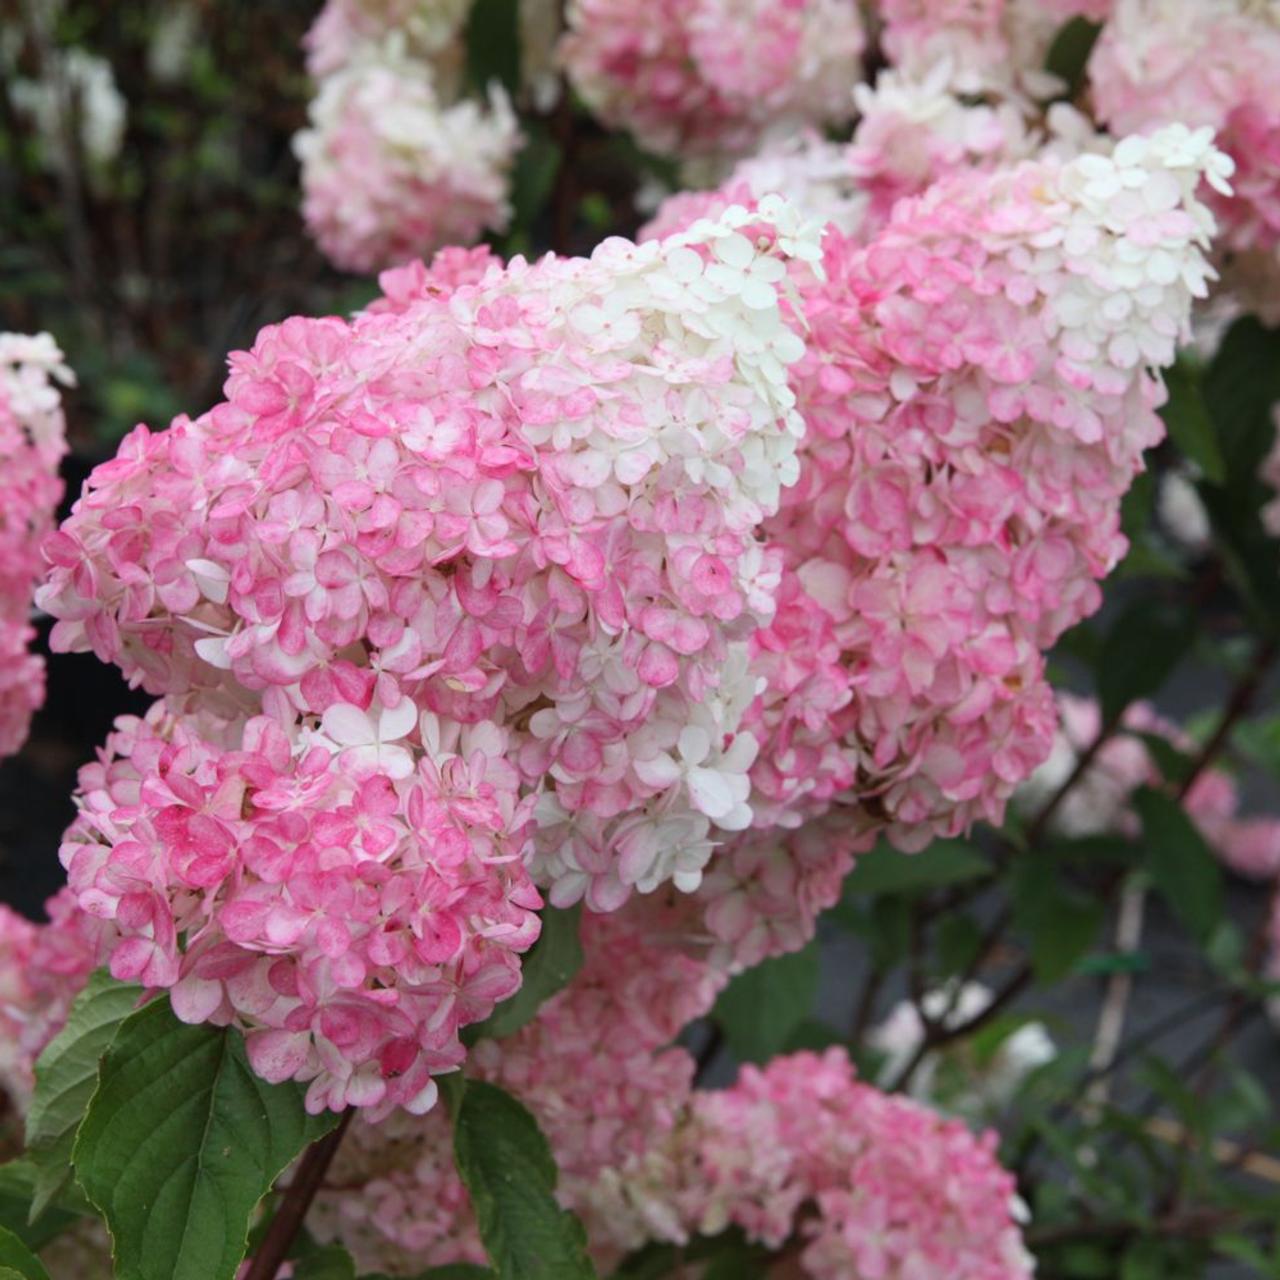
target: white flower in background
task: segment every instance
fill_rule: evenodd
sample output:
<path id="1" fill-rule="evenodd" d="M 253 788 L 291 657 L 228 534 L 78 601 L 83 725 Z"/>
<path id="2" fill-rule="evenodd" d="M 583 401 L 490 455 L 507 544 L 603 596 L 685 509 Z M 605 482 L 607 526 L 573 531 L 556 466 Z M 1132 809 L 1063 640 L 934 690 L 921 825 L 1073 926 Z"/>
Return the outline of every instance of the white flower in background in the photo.
<path id="1" fill-rule="evenodd" d="M 1161 475 L 1157 492 L 1157 511 L 1160 522 L 1167 535 L 1189 551 L 1196 552 L 1204 550 L 1210 539 L 1210 524 L 1208 514 L 1194 484 L 1194 477 L 1182 471 L 1171 471 Z"/>
<path id="2" fill-rule="evenodd" d="M 104 167 L 120 153 L 127 119 L 127 102 L 118 88 L 109 62 L 80 48 L 55 52 L 47 61 L 39 80 L 19 80 L 13 85 L 12 98 L 16 109 L 31 120 L 41 141 L 44 161 L 51 168 L 61 168 L 74 161 L 71 146 L 74 139 L 90 166 Z"/>
<path id="3" fill-rule="evenodd" d="M 955 1042 L 923 1057 L 907 1088 L 913 1098 L 979 1123 L 1009 1103 L 1028 1074 L 1056 1058 L 1057 1048 L 1041 1022 L 1024 1023 L 1005 1036 L 990 1054 L 974 1052 L 972 1041 Z M 886 1056 L 878 1080 L 883 1085 L 893 1082 L 918 1051 L 926 1036 L 920 1014 L 912 1002 L 902 1000 L 868 1036 L 870 1046 Z M 922 1003 L 925 1016 L 951 1030 L 981 1015 L 991 1003 L 992 992 L 981 983 L 969 982 L 958 989 L 953 982 L 926 993 Z"/>
<path id="4" fill-rule="evenodd" d="M 162 84 L 169 85 L 179 83 L 187 73 L 199 33 L 199 14 L 192 3 L 179 3 L 161 13 L 153 27 L 147 53 L 148 70 L 153 79 Z"/>

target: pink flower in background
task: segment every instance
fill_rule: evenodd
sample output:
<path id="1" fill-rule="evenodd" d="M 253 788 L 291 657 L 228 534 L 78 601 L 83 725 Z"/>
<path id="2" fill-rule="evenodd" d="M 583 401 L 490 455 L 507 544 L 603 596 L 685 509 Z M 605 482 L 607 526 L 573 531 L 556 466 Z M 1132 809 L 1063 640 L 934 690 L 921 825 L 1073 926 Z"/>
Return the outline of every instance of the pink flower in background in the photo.
<path id="1" fill-rule="evenodd" d="M 1139 786 L 1161 786 L 1165 778 L 1143 737 L 1150 734 L 1164 740 L 1180 752 L 1194 756 L 1195 742 L 1146 702 L 1138 702 L 1125 711 L 1121 732 L 1104 743 L 1092 763 L 1053 815 L 1053 828 L 1067 836 L 1087 836 L 1116 831 L 1136 836 L 1141 826 L 1131 806 L 1132 796 Z M 1251 879 L 1274 880 L 1280 873 L 1280 819 L 1242 816 L 1236 783 L 1228 772 L 1211 767 L 1196 779 L 1184 801 L 1185 809 L 1215 853 L 1232 870 Z M 1096 701 L 1060 691 L 1057 696 L 1060 726 L 1050 757 L 1025 786 L 1018 799 L 1019 807 L 1032 813 L 1069 778 L 1080 755 L 1089 748 L 1102 730 L 1102 714 Z"/>
<path id="2" fill-rule="evenodd" d="M 741 155 L 751 150 L 770 129 L 782 134 L 798 126 L 843 123 L 853 116 L 852 87 L 859 77 L 865 39 L 857 5 L 850 0 L 696 0 L 692 5 L 665 0 L 641 9 L 613 0 L 574 0 L 567 12 L 568 30 L 561 44 L 561 59 L 576 90 L 604 123 L 630 130 L 641 144 L 657 152 L 678 155 Z"/>
<path id="3" fill-rule="evenodd" d="M 64 487 L 57 471 L 67 447 L 59 386 L 73 385 L 74 379 L 51 335 L 0 334 L 0 758 L 16 753 L 25 742 L 32 714 L 44 703 L 44 659 L 28 651 L 35 634 L 30 620 L 32 596 L 42 568 L 39 553 L 40 540 L 51 527 Z"/>
<path id="4" fill-rule="evenodd" d="M 1215 142 L 1236 164 L 1232 195 L 1208 194 L 1220 223 L 1223 248 L 1239 251 L 1255 249 L 1273 252 L 1280 243 L 1280 87 L 1274 70 L 1280 57 L 1280 25 L 1271 6 L 1239 0 L 1206 0 L 1189 6 L 1178 0 L 1118 0 L 1089 61 L 1088 74 L 1098 119 L 1115 131 L 1149 131 L 1171 121 L 1215 132 Z"/>
<path id="5" fill-rule="evenodd" d="M 463 56 L 458 43 L 473 0 L 327 0 L 304 39 L 309 73 L 317 79 L 331 74 L 364 54 L 370 46 L 384 46 L 390 42 L 400 42 L 408 54 L 434 64 L 440 74 L 455 75 Z"/>
<path id="6" fill-rule="evenodd" d="M 338 267 L 360 273 L 398 265 L 447 244 L 472 242 L 487 230 L 504 230 L 509 216 L 509 171 L 521 139 L 515 115 L 502 89 L 492 88 L 487 103 L 474 99 L 452 100 L 425 63 L 391 52 L 370 52 L 325 76 L 310 110 L 310 127 L 297 135 L 294 145 L 302 165 L 303 215 L 322 250 Z"/>

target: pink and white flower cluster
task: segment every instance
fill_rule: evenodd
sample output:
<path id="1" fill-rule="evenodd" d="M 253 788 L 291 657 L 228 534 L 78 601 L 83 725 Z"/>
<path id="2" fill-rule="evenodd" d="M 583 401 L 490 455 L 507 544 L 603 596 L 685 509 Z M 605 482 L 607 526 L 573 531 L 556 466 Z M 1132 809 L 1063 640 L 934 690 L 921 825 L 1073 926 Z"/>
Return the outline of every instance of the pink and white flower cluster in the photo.
<path id="1" fill-rule="evenodd" d="M 733 156 L 748 153 L 770 132 L 782 135 L 806 124 L 817 126 L 847 122 L 853 115 L 852 86 L 859 79 L 865 35 L 855 0 L 668 0 L 640 6 L 621 0 L 571 0 L 560 54 L 570 80 L 590 109 L 608 125 L 626 128 L 650 151 L 679 156 Z"/>
<path id="2" fill-rule="evenodd" d="M 461 31 L 469 0 L 396 0 L 330 0 L 308 36 L 309 65 L 319 84 L 307 128 L 295 137 L 295 149 L 302 165 L 303 215 L 320 248 L 339 268 L 365 273 L 421 256 L 445 244 L 474 242 L 487 230 L 504 230 L 509 216 L 510 170 L 521 139 L 514 111 L 501 86 L 491 86 L 486 101 L 460 95 Z"/>
<path id="3" fill-rule="evenodd" d="M 589 1237 L 599 1256 L 611 1259 L 633 1239 L 630 1212 L 612 1212 L 607 1188 L 621 1187 L 621 1170 L 667 1139 L 686 1115 L 694 1071 L 693 1058 L 671 1042 L 684 1024 L 709 1011 L 724 978 L 688 953 L 680 921 L 655 897 L 633 900 L 617 913 L 582 917 L 583 968 L 566 988 L 543 1005 L 532 1022 L 503 1041 L 481 1040 L 474 1046 L 464 1070 L 513 1092 L 533 1112 L 550 1143 L 559 1169 L 558 1191 L 565 1205 L 588 1215 Z M 456 1260 L 484 1261 L 467 1195 L 453 1166 L 448 1119 L 439 1108 L 424 1119 L 393 1116 L 378 1125 L 357 1122 L 337 1159 L 331 1181 L 342 1190 L 320 1194 L 312 1224 L 320 1238 L 342 1240 L 363 1266 L 399 1274 Z"/>
<path id="4" fill-rule="evenodd" d="M 47 332 L 34 336 L 0 332 L 0 759 L 18 751 L 26 739 L 32 715 L 44 701 L 45 671 L 43 658 L 28 651 L 35 633 L 30 621 L 32 596 L 42 568 L 39 548 L 41 539 L 51 527 L 64 489 L 57 470 L 66 451 L 65 426 L 58 385 L 72 385 L 74 378 L 54 340 Z"/>
<path id="5" fill-rule="evenodd" d="M 945 1119 L 917 1103 L 858 1082 L 844 1049 L 833 1048 L 820 1055 L 804 1052 L 778 1058 L 764 1068 L 744 1067 L 734 1088 L 694 1095 L 688 1128 L 678 1135 L 674 1160 L 679 1214 L 695 1230 L 709 1235 L 734 1223 L 752 1239 L 776 1248 L 794 1235 L 803 1243 L 798 1257 L 802 1271 L 816 1280 L 909 1280 L 942 1275 L 952 1280 L 1023 1280 L 1035 1271 L 1016 1222 L 1027 1212 L 1016 1196 L 1014 1177 L 996 1163 L 994 1132 L 976 1136 L 960 1121 Z M 661 1202 L 664 1183 L 654 1179 L 646 1189 Z M 637 1208 L 653 1210 L 639 1198 Z"/>
<path id="6" fill-rule="evenodd" d="M 885 826 L 901 848 L 919 848 L 935 835 L 956 835 L 979 817 L 999 822 L 1006 799 L 1049 751 L 1055 716 L 1040 651 L 1099 605 L 1098 585 L 1126 549 L 1119 527 L 1119 500 L 1164 432 L 1155 411 L 1164 389 L 1149 370 L 1171 362 L 1194 299 L 1205 295 L 1212 273 L 1205 259 L 1214 219 L 1195 195 L 1203 174 L 1222 187 L 1230 165 L 1202 136 L 1174 127 L 1068 161 L 1045 159 L 983 173 L 959 172 L 895 207 L 886 226 L 863 243 L 828 226 L 822 279 L 793 267 L 802 299 L 794 320 L 808 346 L 790 377 L 807 424 L 799 481 L 765 531 L 784 558 L 777 619 L 754 638 L 754 663 L 767 684 L 745 721 L 763 745 L 752 777 L 757 825 L 792 826 L 837 804 L 855 806 L 852 825 L 863 830 Z M 697 202 L 713 210 L 726 194 Z"/>
<path id="7" fill-rule="evenodd" d="M 452 77 L 462 56 L 460 40 L 473 0 L 327 0 L 304 39 L 308 72 L 318 80 L 350 64 L 370 48 L 400 42 L 407 54 L 432 64 L 437 73 Z"/>
<path id="8" fill-rule="evenodd" d="M 1148 131 L 1170 121 L 1216 133 L 1216 144 L 1236 162 L 1232 199 L 1211 196 L 1220 223 L 1223 246 L 1233 251 L 1280 249 L 1280 76 L 1280 8 L 1266 0 L 1117 0 L 1087 67 L 1097 117 L 1115 131 Z"/>
<path id="9" fill-rule="evenodd" d="M 80 904 L 121 931 L 112 972 L 171 990 L 180 1017 L 241 1025 L 255 1066 L 265 1077 L 311 1079 L 310 1106 L 427 1109 L 436 1093 L 428 1076 L 463 1060 L 457 1032 L 519 986 L 519 956 L 538 936 L 536 880 L 557 903 L 616 909 L 637 889 L 695 888 L 720 833 L 746 829 L 756 738 L 739 727 L 760 681 L 748 668 L 750 637 L 773 617 L 777 564 L 757 532 L 797 473 L 798 418 L 786 370 L 804 351 L 778 307 L 788 254 L 819 257 L 814 233 L 778 202 L 752 214 L 738 208 L 659 245 L 607 240 L 590 259 L 485 265 L 483 254 L 390 278 L 399 298 L 352 321 L 295 319 L 263 331 L 251 352 L 233 355 L 224 404 L 156 435 L 141 426 L 90 480 L 69 521 L 46 544 L 52 568 L 39 600 L 56 618 L 55 647 L 92 650 L 164 700 L 144 720 L 125 720 L 81 781 L 80 814 L 61 851 Z"/>
<path id="10" fill-rule="evenodd" d="M 975 1137 L 963 1125 L 857 1082 L 842 1050 L 780 1058 L 763 1071 L 746 1067 L 734 1088 L 714 1093 L 691 1092 L 692 1058 L 669 1041 L 680 1024 L 708 1008 L 720 983 L 709 968 L 668 947 L 680 928 L 649 899 L 607 917 L 583 918 L 587 962 L 582 972 L 519 1033 L 500 1043 L 480 1041 L 465 1069 L 511 1090 L 529 1106 L 549 1139 L 561 1171 L 559 1199 L 583 1218 L 598 1262 L 605 1267 L 648 1241 L 680 1242 L 736 1224 L 753 1240 L 775 1247 L 795 1238 L 803 1273 L 815 1277 L 947 1275 L 959 1279 L 1004 1280 L 1031 1274 L 1021 1241 L 1012 1179 L 993 1159 L 994 1136 Z M 357 1122 L 333 1169 L 334 1191 L 320 1193 L 314 1225 L 320 1238 L 341 1240 L 362 1265 L 401 1275 L 454 1260 L 484 1260 L 465 1192 L 452 1165 L 447 1118 L 439 1110 L 411 1126 L 396 1116 L 380 1127 Z"/>
<path id="11" fill-rule="evenodd" d="M 1065 22 L 1076 16 L 1102 21 L 1116 0 L 879 0 L 878 9 L 884 24 L 880 42 L 888 59 L 910 79 L 922 79 L 945 66 L 948 80 L 957 93 L 968 95 L 1021 92 L 1049 98 L 1060 86 L 1043 68 L 1054 39 Z"/>

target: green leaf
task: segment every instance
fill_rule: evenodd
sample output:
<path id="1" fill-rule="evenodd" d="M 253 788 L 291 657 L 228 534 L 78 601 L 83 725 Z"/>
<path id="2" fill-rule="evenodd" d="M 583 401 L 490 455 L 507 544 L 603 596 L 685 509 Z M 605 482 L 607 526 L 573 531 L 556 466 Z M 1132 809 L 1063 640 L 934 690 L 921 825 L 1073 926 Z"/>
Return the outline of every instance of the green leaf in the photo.
<path id="1" fill-rule="evenodd" d="M 846 900 L 868 894 L 918 892 L 982 877 L 991 872 L 991 862 L 979 851 L 962 840 L 936 840 L 918 854 L 901 853 L 882 841 L 873 851 L 858 858 L 851 873 L 846 877 L 842 894 Z"/>
<path id="2" fill-rule="evenodd" d="M 1170 1275 L 1168 1254 L 1162 1244 L 1158 1241 L 1149 1238 L 1136 1241 L 1125 1250 L 1120 1271 L 1120 1280 L 1169 1280 Z"/>
<path id="3" fill-rule="evenodd" d="M 1232 734 L 1232 746 L 1252 764 L 1280 778 L 1280 716 L 1268 716 L 1247 721 L 1237 725 Z"/>
<path id="4" fill-rule="evenodd" d="M 454 1147 L 458 1170 L 468 1190 L 486 1251 L 501 1280 L 593 1280 L 596 1273 L 586 1253 L 585 1231 L 574 1215 L 560 1208 L 553 1195 L 558 1173 L 549 1147 L 532 1116 L 515 1098 L 492 1084 L 471 1080 L 449 1100 L 457 1105 L 454 1117 Z"/>
<path id="5" fill-rule="evenodd" d="M 552 191 L 562 158 L 562 148 L 545 130 L 530 125 L 526 129 L 529 138 L 517 157 L 512 178 L 512 202 L 515 226 L 528 231 L 542 210 Z"/>
<path id="6" fill-rule="evenodd" d="M 1165 781 L 1176 786 L 1189 774 L 1193 764 L 1192 758 L 1172 745 L 1167 738 L 1155 733 L 1140 733 L 1135 735 L 1141 740 L 1155 763 Z"/>
<path id="7" fill-rule="evenodd" d="M 873 966 L 878 969 L 892 968 L 904 960 L 910 950 L 912 904 L 906 896 L 887 895 L 879 897 L 871 896 L 861 899 L 846 898 L 839 902 L 823 917 L 864 940 L 868 946 Z"/>
<path id="8" fill-rule="evenodd" d="M 1260 464 L 1276 437 L 1271 408 L 1280 398 L 1280 330 L 1264 328 L 1254 317 L 1244 317 L 1230 327 L 1203 378 L 1204 397 L 1225 464 L 1226 476 L 1223 485 L 1203 484 L 1200 488 L 1229 571 L 1257 620 L 1273 631 L 1280 625 L 1280 540 L 1271 537 L 1262 526 L 1259 511 L 1274 495 L 1259 475 Z"/>
<path id="9" fill-rule="evenodd" d="M 1225 463 L 1215 435 L 1214 425 L 1204 400 L 1198 372 L 1183 359 L 1164 371 L 1164 379 L 1170 396 L 1160 412 L 1172 440 L 1187 459 L 1197 465 L 1207 480 L 1214 484 L 1223 484 L 1226 477 Z"/>
<path id="10" fill-rule="evenodd" d="M 0 1166 L 0 1226 L 17 1235 L 32 1251 L 38 1251 L 91 1211 L 73 1183 L 41 1213 L 31 1220 L 29 1209 L 35 1193 L 37 1172 L 28 1160 L 20 1159 Z"/>
<path id="11" fill-rule="evenodd" d="M 674 1245 L 654 1243 L 642 1247 L 625 1257 L 610 1275 L 610 1280 L 662 1280 L 676 1273 L 680 1258 Z"/>
<path id="12" fill-rule="evenodd" d="M 466 33 L 467 77 L 475 89 L 483 91 L 494 81 L 501 83 L 512 95 L 518 93 L 520 86 L 520 54 L 521 46 L 518 17 L 518 0 L 475 0 L 468 19 Z"/>
<path id="13" fill-rule="evenodd" d="M 104 969 L 94 972 L 73 1004 L 63 1030 L 45 1047 L 35 1066 L 36 1085 L 25 1127 L 26 1153 L 37 1175 L 30 1215 L 34 1221 L 71 1177 L 71 1155 L 76 1133 L 97 1083 L 98 1065 L 122 1023 L 135 1008 L 144 991 L 139 985 L 119 983 Z"/>
<path id="14" fill-rule="evenodd" d="M 1028 946 L 1034 976 L 1040 983 L 1054 983 L 1071 973 L 1091 946 L 1103 921 L 1104 911 L 1101 905 L 1070 887 L 1033 860 L 1023 859 L 1015 868 L 1012 884 L 1013 922 Z"/>
<path id="15" fill-rule="evenodd" d="M 977 955 L 982 942 L 983 932 L 975 919 L 966 913 L 957 912 L 943 916 L 937 927 L 936 948 L 939 975 L 944 977 L 963 972 Z"/>
<path id="16" fill-rule="evenodd" d="M 782 1051 L 788 1054 L 803 1051 L 820 1052 L 832 1046 L 844 1043 L 846 1036 L 818 1018 L 806 1017 L 796 1026 L 788 1037 Z"/>
<path id="17" fill-rule="evenodd" d="M 712 1015 L 724 1031 L 727 1042 L 740 1061 L 763 1062 L 779 1053 L 809 1015 L 816 997 L 819 975 L 819 954 L 815 939 L 800 951 L 771 958 L 734 977 L 717 999 Z"/>
<path id="18" fill-rule="evenodd" d="M 1121 530 L 1131 543 L 1138 543 L 1145 535 L 1151 523 L 1154 512 L 1156 492 L 1153 473 L 1148 469 L 1137 476 L 1121 499 Z"/>
<path id="19" fill-rule="evenodd" d="M 1075 967 L 1077 973 L 1086 976 L 1108 977 L 1120 973 L 1136 974 L 1149 972 L 1152 966 L 1150 955 L 1144 951 L 1131 952 L 1101 952 L 1083 957 Z"/>
<path id="20" fill-rule="evenodd" d="M 316 1249 L 294 1264 L 293 1280 L 356 1280 L 355 1262 L 344 1247 L 334 1244 Z"/>
<path id="21" fill-rule="evenodd" d="M 27 1247 L 17 1235 L 0 1227 L 0 1267 L 10 1270 L 24 1280 L 49 1280 L 49 1275 L 39 1260 Z"/>
<path id="22" fill-rule="evenodd" d="M 1252 1268 L 1260 1275 L 1266 1277 L 1275 1277 L 1278 1273 L 1275 1264 L 1254 1242 L 1244 1235 L 1221 1235 L 1213 1238 L 1212 1243 L 1215 1252 Z"/>
<path id="23" fill-rule="evenodd" d="M 549 906 L 542 912 L 542 930 L 540 936 L 523 961 L 521 987 L 512 997 L 498 1005 L 488 1019 L 468 1030 L 463 1042 L 470 1044 L 481 1038 L 501 1038 L 511 1035 L 530 1021 L 544 1002 L 563 988 L 576 975 L 583 962 L 583 953 L 579 937 L 580 903 L 566 910 L 558 910 Z"/>
<path id="24" fill-rule="evenodd" d="M 99 1083 L 76 1139 L 73 1155 L 77 1176 L 90 1200 L 104 1213 L 113 1239 L 117 1280 L 230 1280 L 244 1255 L 251 1215 L 276 1178 L 303 1148 L 337 1124 L 336 1115 L 307 1116 L 301 1085 L 270 1085 L 251 1072 L 240 1033 L 207 1025 L 189 1026 L 176 1019 L 167 1000 L 156 1000 L 123 1022 L 99 1069 Z"/>
<path id="25" fill-rule="evenodd" d="M 1270 408 L 1280 397 L 1280 329 L 1267 328 L 1251 315 L 1236 321 L 1225 335 L 1203 378 L 1204 401 L 1213 420 L 1230 481 L 1256 469 L 1275 437 Z"/>
<path id="26" fill-rule="evenodd" d="M 488 1269 L 471 1263 L 453 1263 L 432 1268 L 420 1274 L 415 1280 L 497 1280 L 496 1274 Z"/>
<path id="27" fill-rule="evenodd" d="M 1182 604 L 1142 599 L 1133 602 L 1114 622 L 1103 644 L 1097 670 L 1097 681 L 1104 721 L 1113 721 L 1132 701 L 1150 696 L 1158 691 L 1191 646 L 1195 633 L 1195 615 Z"/>
<path id="28" fill-rule="evenodd" d="M 1089 56 L 1101 30 L 1101 26 L 1082 17 L 1075 17 L 1064 24 L 1055 36 L 1046 58 L 1046 69 L 1064 80 L 1068 87 L 1068 97 L 1075 97 L 1084 82 Z"/>
<path id="29" fill-rule="evenodd" d="M 1162 792 L 1144 786 L 1134 794 L 1134 804 L 1142 821 L 1147 867 L 1152 879 L 1176 915 L 1199 942 L 1207 944 L 1222 914 L 1222 874 L 1219 865 L 1199 832 L 1178 803 Z"/>

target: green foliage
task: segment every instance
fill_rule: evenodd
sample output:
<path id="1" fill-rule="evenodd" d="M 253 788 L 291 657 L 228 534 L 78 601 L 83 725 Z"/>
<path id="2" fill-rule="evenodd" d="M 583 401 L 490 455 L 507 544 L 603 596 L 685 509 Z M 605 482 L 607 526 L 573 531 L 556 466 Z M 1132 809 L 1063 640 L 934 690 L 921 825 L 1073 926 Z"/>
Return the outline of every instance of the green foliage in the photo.
<path id="1" fill-rule="evenodd" d="M 39 1260 L 17 1235 L 0 1226 L 0 1278 L 8 1271 L 20 1277 L 24 1280 L 49 1280 L 49 1275 Z"/>
<path id="2" fill-rule="evenodd" d="M 1171 438 L 1183 455 L 1198 467 L 1206 480 L 1215 485 L 1222 485 L 1226 479 L 1226 466 L 1216 438 L 1213 422 L 1203 396 L 1199 371 L 1184 359 L 1163 372 L 1169 398 L 1160 411 Z"/>
<path id="3" fill-rule="evenodd" d="M 990 860 L 975 847 L 964 840 L 936 840 L 920 853 L 903 854 L 882 841 L 871 853 L 860 856 L 845 882 L 842 897 L 846 902 L 865 895 L 920 892 L 983 877 L 992 871 Z"/>
<path id="4" fill-rule="evenodd" d="M 1218 863 L 1202 837 L 1181 806 L 1165 793 L 1144 787 L 1135 794 L 1134 804 L 1142 820 L 1147 869 L 1154 883 L 1186 928 L 1202 943 L 1207 943 L 1222 916 L 1222 876 Z"/>
<path id="5" fill-rule="evenodd" d="M 354 1261 L 346 1249 L 338 1245 L 329 1245 L 310 1252 L 294 1264 L 292 1280 L 356 1280 L 356 1269 Z"/>
<path id="6" fill-rule="evenodd" d="M 250 1070 L 241 1035 L 233 1030 L 178 1022 L 166 1000 L 154 1000 L 121 1024 L 99 1070 L 99 1081 L 76 1139 L 73 1155 L 76 1174 L 90 1200 L 103 1212 L 113 1238 L 117 1280 L 230 1280 L 244 1256 L 251 1215 L 276 1178 L 303 1148 L 334 1126 L 336 1116 L 307 1116 L 300 1085 L 269 1085 Z"/>
<path id="7" fill-rule="evenodd" d="M 1045 984 L 1057 982 L 1072 972 L 1096 938 L 1104 917 L 1102 905 L 1069 885 L 1049 868 L 1037 864 L 1033 856 L 1019 861 L 1013 873 L 1012 888 L 1013 919 L 1028 948 L 1036 980 Z"/>
<path id="8" fill-rule="evenodd" d="M 1142 598 L 1133 602 L 1115 619 L 1103 643 L 1097 667 L 1098 692 L 1104 720 L 1111 723 L 1133 701 L 1149 697 L 1159 690 L 1191 647 L 1195 636 L 1195 618 L 1183 604 Z"/>
<path id="9" fill-rule="evenodd" d="M 1248 762 L 1280 779 L 1280 715 L 1271 715 L 1244 722 L 1237 725 L 1232 735 L 1232 745 Z"/>
<path id="10" fill-rule="evenodd" d="M 802 950 L 768 959 L 736 976 L 719 996 L 712 1015 L 724 1032 L 727 1043 L 741 1061 L 763 1062 L 780 1052 L 807 1019 L 813 1007 L 819 979 L 819 953 L 816 939 Z"/>
<path id="11" fill-rule="evenodd" d="M 1269 537 L 1261 523 L 1259 510 L 1273 495 L 1260 478 L 1259 467 L 1276 437 L 1270 410 L 1280 398 L 1280 330 L 1267 329 L 1251 316 L 1238 320 L 1226 335 L 1203 379 L 1204 398 L 1226 466 L 1224 482 L 1201 484 L 1201 491 L 1230 574 L 1259 626 L 1274 635 L 1280 628 L 1280 540 Z"/>
<path id="12" fill-rule="evenodd" d="M 625 1257 L 610 1275 L 610 1280 L 662 1280 L 674 1272 L 680 1258 L 675 1247 L 667 1244 L 651 1244 L 642 1247 Z"/>
<path id="13" fill-rule="evenodd" d="M 579 937 L 581 905 L 577 904 L 565 911 L 548 906 L 542 912 L 542 933 L 523 961 L 521 987 L 512 997 L 498 1005 L 488 1019 L 467 1030 L 464 1039 L 469 1044 L 481 1038 L 502 1038 L 513 1034 L 533 1018 L 542 1004 L 571 981 L 583 964 L 583 953 Z"/>
<path id="14" fill-rule="evenodd" d="M 141 986 L 117 982 L 104 970 L 97 970 L 76 999 L 63 1029 L 45 1048 L 35 1066 L 36 1086 L 26 1120 L 25 1149 L 37 1177 L 29 1215 L 35 1220 L 71 1178 L 71 1155 L 76 1133 L 97 1083 L 99 1061 L 111 1045 L 119 1028 L 143 996 Z"/>
<path id="15" fill-rule="evenodd" d="M 1075 17 L 1064 24 L 1057 33 L 1046 57 L 1046 69 L 1064 80 L 1068 87 L 1068 96 L 1073 97 L 1079 92 L 1084 82 L 1088 60 L 1101 29 L 1100 25 L 1081 17 Z"/>
<path id="16" fill-rule="evenodd" d="M 495 1273 L 488 1269 L 469 1263 L 455 1263 L 432 1268 L 422 1273 L 416 1280 L 497 1280 Z"/>
<path id="17" fill-rule="evenodd" d="M 446 1098 L 454 1121 L 454 1145 L 457 1167 L 469 1193 L 485 1248 L 501 1280 L 591 1280 L 596 1273 L 586 1253 L 585 1234 L 576 1216 L 560 1208 L 553 1195 L 558 1175 L 551 1152 L 533 1117 L 515 1098 L 492 1084 L 447 1076 Z"/>
<path id="18" fill-rule="evenodd" d="M 518 93 L 520 86 L 519 0 L 475 0 L 468 18 L 466 32 L 467 76 L 472 88 L 483 91 L 493 82 L 499 83 L 512 95 Z"/>
<path id="19" fill-rule="evenodd" d="M 30 1208 L 36 1193 L 38 1172 L 29 1160 L 21 1159 L 0 1166 L 0 1226 L 15 1235 L 31 1250 L 38 1251 L 92 1210 L 74 1186 L 68 1187 L 40 1212 L 32 1215 Z"/>

